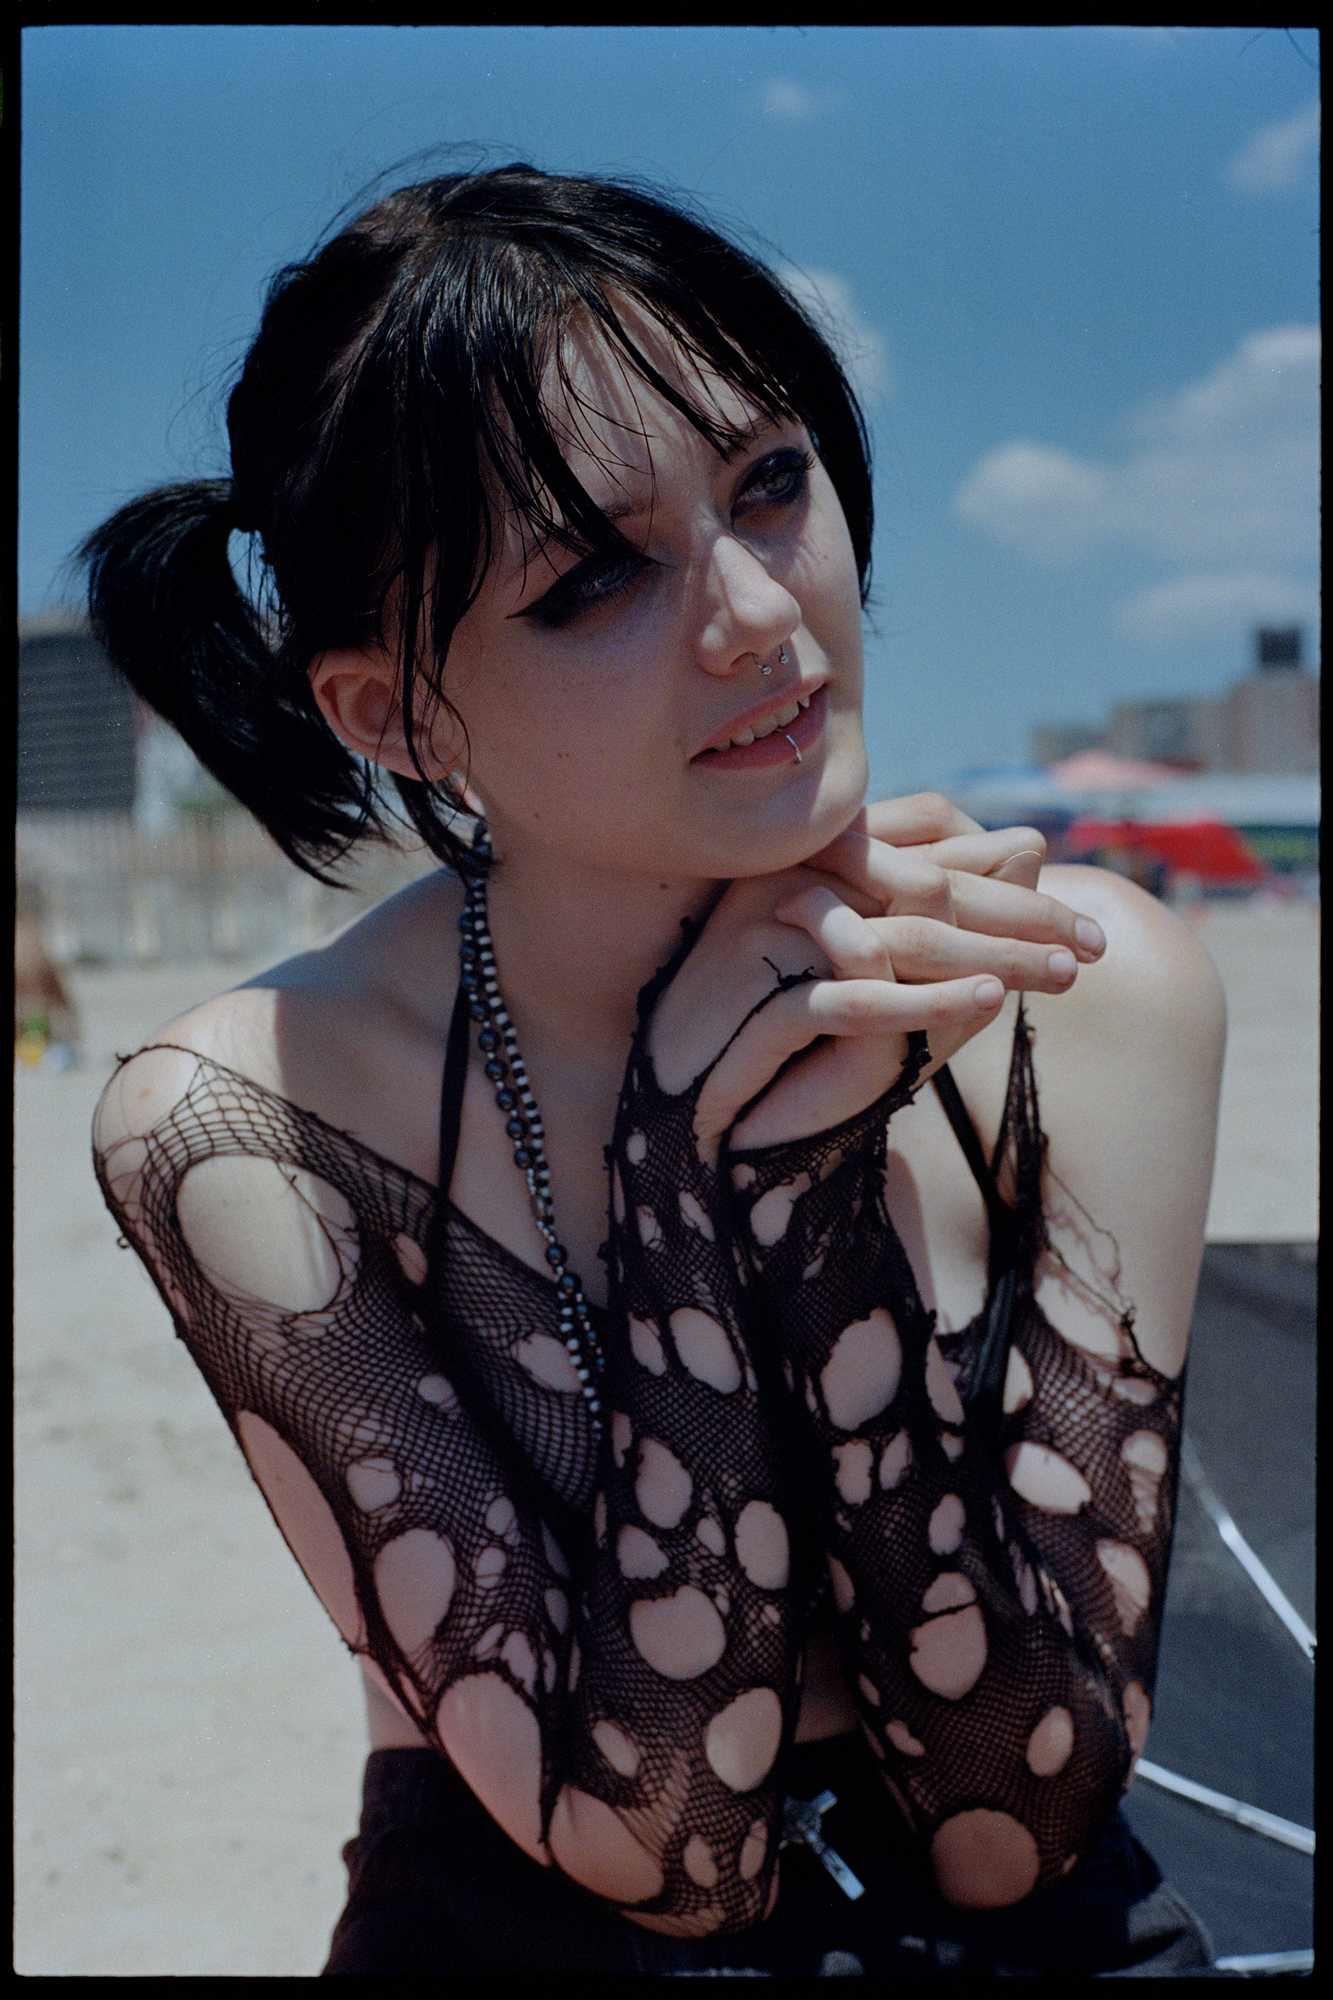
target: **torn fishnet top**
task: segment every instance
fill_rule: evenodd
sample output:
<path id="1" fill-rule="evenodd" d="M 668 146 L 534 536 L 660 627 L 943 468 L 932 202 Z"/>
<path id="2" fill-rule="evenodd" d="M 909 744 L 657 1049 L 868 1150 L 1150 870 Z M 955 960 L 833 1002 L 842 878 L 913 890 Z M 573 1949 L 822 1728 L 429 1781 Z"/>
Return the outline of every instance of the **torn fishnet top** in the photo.
<path id="1" fill-rule="evenodd" d="M 883 1200 L 889 1120 L 909 1114 L 915 1074 L 928 1055 L 922 1037 L 895 1085 L 861 1115 L 803 1142 L 728 1156 L 739 1233 L 755 1278 L 754 1317 L 769 1328 L 807 1437 L 804 1458 L 820 1484 L 819 1542 L 832 1574 L 843 1653 L 866 1739 L 899 1810 L 903 1850 L 930 1860 L 936 1885 L 955 1901 L 1005 1904 L 1068 1871 L 1128 1786 L 1150 1713 L 1174 1520 L 1183 1383 L 1160 1374 L 1143 1358 L 1125 1301 L 1098 1298 L 1117 1351 L 1086 1352 L 1053 1326 L 1035 1295 L 1038 1257 L 1053 1254 L 1041 1194 L 1044 1158 L 1030 1030 L 1020 1005 L 1001 1147 L 1010 1146 L 1017 1197 L 991 1244 L 1010 1296 L 1006 1352 L 996 1350 L 991 1313 L 956 1334 L 937 1331 Z"/>
<path id="2" fill-rule="evenodd" d="M 986 1797 L 1039 1831 L 1043 1873 L 1079 1817 L 1073 1804 L 1047 1822 L 1015 1788 L 1014 1749 L 1062 1705 L 1077 1724 L 1062 1794 L 1083 1796 L 1084 1833 L 1125 1778 L 1123 1698 L 1132 1672 L 1148 1695 L 1158 1595 L 1131 1635 L 1114 1636 L 1124 1596 L 1068 1522 L 1021 1521 L 993 1447 L 971 1452 L 953 1483 L 968 1524 L 958 1552 L 936 1552 L 935 1513 L 904 1542 L 883 1508 L 886 1423 L 862 1425 L 878 1488 L 869 1512 L 833 1495 L 811 1514 L 838 1460 L 805 1396 L 847 1302 L 799 1272 L 795 1289 L 812 1307 L 808 1340 L 771 1298 L 780 1260 L 759 1254 L 725 1184 L 696 1155 L 692 1114 L 708 1070 L 678 1097 L 662 1093 L 643 1045 L 652 1004 L 694 938 L 645 987 L 611 1147 L 610 1302 L 593 1314 L 607 1358 L 600 1434 L 559 1336 L 557 1289 L 418 1178 L 290 1101 L 193 1051 L 188 1081 L 147 1129 L 94 1148 L 106 1202 L 154 1281 L 284 1533 L 353 1653 L 371 1663 L 421 1729 L 462 1771 L 515 1837 L 582 1887 L 653 1927 L 695 1933 L 745 1927 L 769 1906 L 780 1833 L 779 1753 L 794 1734 L 810 1589 L 831 1555 L 858 1595 L 847 1633 L 869 1687 L 867 1717 L 918 1836 L 956 1814 L 961 1778 L 986 1735 Z M 1163 1481 L 1153 1533 L 1135 1527 L 1121 1461 L 1120 1380 L 1153 1388 L 1131 1411 L 1140 1428 L 1167 1431 L 1165 1386 L 1132 1369 L 1100 1379 L 1045 1330 L 1032 1307 L 1029 1256 L 1041 1237 L 1035 1095 L 1012 1088 L 1021 1234 L 1015 1334 L 1038 1388 L 1015 1422 L 1083 1438 L 1069 1447 L 1116 1532 L 1164 1564 L 1171 1495 Z M 337 1284 L 303 1310 L 199 1251 L 180 1211 L 186 1176 L 217 1159 L 280 1165 L 335 1255 Z M 955 1698 L 911 1684 L 907 1636 L 942 1606 L 936 1577 L 961 1575 L 996 1638 L 977 1686 Z M 509 1705 L 499 1713 L 532 1748 L 531 1804 L 490 1790 L 458 1719 L 483 1683 Z M 871 1202 L 873 1271 L 903 1329 L 903 1351 L 929 1343 L 913 1283 L 886 1217 Z M 981 1408 L 987 1312 L 940 1346 Z M 943 1429 L 918 1392 L 907 1425 L 923 1467 Z M 813 1141 L 753 1160 L 777 1186 Z M 155 1055 L 153 1044 L 123 1062 L 111 1085 Z M 1021 1025 L 1014 1073 L 1026 1077 Z"/>

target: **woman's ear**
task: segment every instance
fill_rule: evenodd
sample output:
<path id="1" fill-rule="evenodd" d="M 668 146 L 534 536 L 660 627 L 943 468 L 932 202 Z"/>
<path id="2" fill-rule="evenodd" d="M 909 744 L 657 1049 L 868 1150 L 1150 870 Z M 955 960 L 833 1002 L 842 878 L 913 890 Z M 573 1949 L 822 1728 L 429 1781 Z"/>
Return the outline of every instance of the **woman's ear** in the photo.
<path id="1" fill-rule="evenodd" d="M 382 647 L 331 650 L 316 657 L 310 669 L 312 694 L 329 727 L 352 752 L 407 779 L 421 777 L 408 751 L 401 704 L 397 661 Z M 436 740 L 446 732 L 433 728 L 428 738 L 417 732 L 416 751 L 428 775 L 434 780 L 449 773 L 453 760 Z M 447 720 L 442 714 L 436 719 L 442 724 Z"/>

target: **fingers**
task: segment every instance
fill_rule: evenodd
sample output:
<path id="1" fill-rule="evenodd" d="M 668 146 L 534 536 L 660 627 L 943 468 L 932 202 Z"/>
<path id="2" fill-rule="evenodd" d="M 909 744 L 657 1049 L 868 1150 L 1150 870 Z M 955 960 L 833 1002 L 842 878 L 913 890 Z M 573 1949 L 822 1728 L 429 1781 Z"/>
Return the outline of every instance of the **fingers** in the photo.
<path id="1" fill-rule="evenodd" d="M 864 823 L 863 830 L 875 838 L 899 845 L 909 845 L 943 840 L 949 837 L 981 833 L 980 825 L 939 792 L 928 791 L 899 798 L 893 798 L 867 803 L 854 826 Z"/>
<path id="2" fill-rule="evenodd" d="M 950 877 L 954 922 L 964 930 L 1063 947 L 1073 952 L 1082 963 L 1095 962 L 1105 950 L 1105 939 L 1098 926 L 1054 897 L 1015 883 L 1010 879 L 957 874 Z"/>
<path id="3" fill-rule="evenodd" d="M 936 864 L 924 849 L 904 850 L 850 828 L 814 857 L 806 867 L 829 876 L 840 895 L 846 887 L 868 902 L 867 914 L 881 914 L 891 906 L 895 910 L 912 910 L 948 921 L 951 906 L 952 876 L 947 869 Z"/>
<path id="4" fill-rule="evenodd" d="M 1000 916 L 986 909 L 982 914 L 996 924 L 993 932 L 916 915 L 866 918 L 823 887 L 809 887 L 776 908 L 776 917 L 804 931 L 825 953 L 835 978 L 841 981 L 875 980 L 913 983 L 955 981 L 974 974 L 997 977 L 1008 990 L 1060 993 L 1069 989 L 1077 974 L 1077 960 L 1066 946 L 1050 947 L 1039 929 L 1035 942 L 1014 935 L 1003 906 L 1007 898 L 1015 904 L 1022 922 L 1027 907 L 1043 900 L 1006 884 L 979 885 L 1001 904 Z"/>
<path id="5" fill-rule="evenodd" d="M 957 835 L 927 843 L 917 857 L 947 869 L 985 875 L 994 874 L 1003 866 L 1022 855 L 1038 857 L 1038 867 L 1046 860 L 1047 841 L 1036 828 L 1019 826 Z"/>
<path id="6" fill-rule="evenodd" d="M 1105 939 L 1096 923 L 1036 886 L 1045 856 L 1045 841 L 1034 828 L 1016 828 L 956 837 L 910 849 L 897 848 L 851 828 L 816 856 L 814 872 L 827 874 L 829 886 L 848 898 L 865 916 L 919 914 L 993 936 L 1004 935 L 1070 949 L 1083 964 L 1095 961 L 1105 950 Z"/>
<path id="7" fill-rule="evenodd" d="M 1014 856 L 993 872 L 994 879 L 1005 881 L 1032 891 L 1037 889 L 1044 857 L 1034 850 L 1026 850 Z"/>
<path id="8" fill-rule="evenodd" d="M 897 1077 L 906 1052 L 905 1035 L 922 1029 L 927 1035 L 931 1059 L 922 1080 L 993 1019 L 1004 997 L 998 981 L 969 978 L 926 985 L 902 986 L 880 979 L 820 980 L 793 987 L 766 1006 L 735 1039 L 708 1077 L 696 1109 L 695 1132 L 710 1157 L 739 1110 L 769 1085 L 788 1058 L 806 1049 L 798 1064 L 782 1077 L 780 1090 L 749 1114 L 733 1135 L 736 1143 L 761 1145 L 824 1129 L 872 1103 Z"/>

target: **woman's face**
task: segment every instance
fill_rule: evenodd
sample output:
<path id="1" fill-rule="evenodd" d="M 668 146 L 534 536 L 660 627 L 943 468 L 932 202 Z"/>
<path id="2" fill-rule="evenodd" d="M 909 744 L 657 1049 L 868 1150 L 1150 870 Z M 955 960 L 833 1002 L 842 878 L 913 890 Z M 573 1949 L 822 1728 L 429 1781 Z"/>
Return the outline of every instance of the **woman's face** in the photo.
<path id="1" fill-rule="evenodd" d="M 566 347 L 566 371 L 581 405 L 573 410 L 553 375 L 547 396 L 571 469 L 596 504 L 615 513 L 632 555 L 583 559 L 553 542 L 540 549 L 510 512 L 479 597 L 455 630 L 444 683 L 471 739 L 471 785 L 484 802 L 496 852 L 504 860 L 543 848 L 568 868 L 708 881 L 771 872 L 804 859 L 846 827 L 865 797 L 867 770 L 862 728 L 861 610 L 854 555 L 842 507 L 802 425 L 766 423 L 722 381 L 702 377 L 650 320 L 630 314 L 636 340 L 669 380 L 731 422 L 756 425 L 749 441 L 727 461 L 670 405 L 590 335 Z M 744 727 L 750 711 L 812 697 L 811 706 L 752 757 L 716 758 L 707 751 Z"/>

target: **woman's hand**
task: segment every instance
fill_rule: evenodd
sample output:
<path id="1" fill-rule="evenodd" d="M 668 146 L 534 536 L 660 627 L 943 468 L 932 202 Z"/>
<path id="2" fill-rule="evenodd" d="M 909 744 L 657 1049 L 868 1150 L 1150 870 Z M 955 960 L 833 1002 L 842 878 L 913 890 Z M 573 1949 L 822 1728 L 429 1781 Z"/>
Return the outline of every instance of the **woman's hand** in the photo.
<path id="1" fill-rule="evenodd" d="M 657 1004 L 648 1043 L 662 1087 L 680 1091 L 706 1067 L 751 1008 L 773 991 L 776 975 L 812 970 L 817 976 L 772 998 L 734 1039 L 705 1081 L 697 1109 L 695 1134 L 710 1155 L 741 1112 L 795 1053 L 820 1043 L 781 1077 L 732 1134 L 737 1144 L 766 1145 L 820 1131 L 862 1109 L 889 1086 L 901 1067 L 909 1031 L 922 1028 L 930 1038 L 931 1073 L 994 1017 L 1006 989 L 1064 992 L 1077 974 L 1069 940 L 1084 958 L 1098 953 L 1076 944 L 1076 912 L 1029 887 L 1044 856 L 1044 841 L 1029 828 L 989 835 L 934 794 L 866 807 L 851 829 L 801 868 L 729 884 L 685 963 Z"/>

